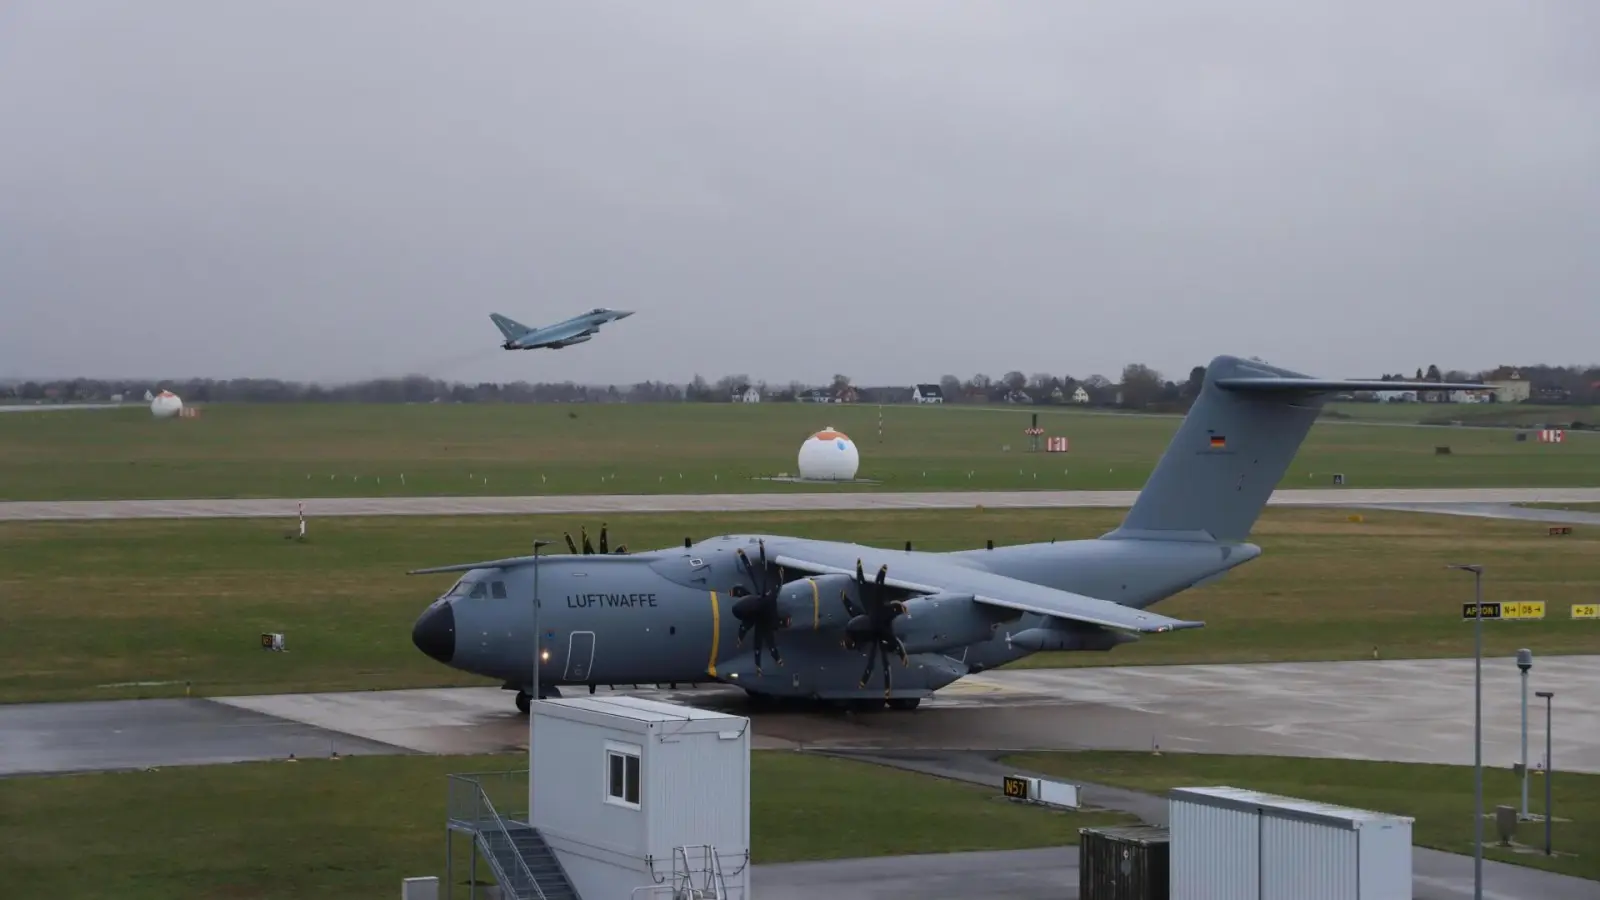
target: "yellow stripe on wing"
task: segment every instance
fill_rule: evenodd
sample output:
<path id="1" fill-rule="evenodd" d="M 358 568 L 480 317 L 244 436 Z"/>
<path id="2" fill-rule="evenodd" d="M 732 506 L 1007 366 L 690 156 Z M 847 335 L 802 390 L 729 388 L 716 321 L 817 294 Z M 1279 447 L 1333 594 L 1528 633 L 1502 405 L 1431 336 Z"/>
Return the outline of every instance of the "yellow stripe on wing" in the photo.
<path id="1" fill-rule="evenodd" d="M 808 579 L 813 595 L 813 605 L 814 609 L 813 622 L 813 630 L 816 631 L 819 625 L 820 611 L 820 606 L 819 589 L 815 579 Z"/>
<path id="2" fill-rule="evenodd" d="M 716 664 L 719 655 L 720 635 L 720 616 L 716 591 L 710 591 L 711 608 L 713 617 L 712 630 L 712 640 L 710 658 L 707 671 L 713 677 L 717 677 Z"/>

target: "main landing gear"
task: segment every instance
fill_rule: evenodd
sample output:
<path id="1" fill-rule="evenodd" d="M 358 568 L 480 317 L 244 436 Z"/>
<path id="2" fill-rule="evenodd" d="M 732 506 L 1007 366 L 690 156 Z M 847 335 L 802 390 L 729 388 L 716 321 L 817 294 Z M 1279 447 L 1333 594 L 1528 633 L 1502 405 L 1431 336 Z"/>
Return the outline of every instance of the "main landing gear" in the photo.
<path id="1" fill-rule="evenodd" d="M 516 706 L 520 713 L 526 715 L 530 714 L 531 708 L 531 696 L 529 692 L 518 689 L 516 697 Z M 560 691 L 554 687 L 541 688 L 540 699 L 559 699 L 561 695 Z M 510 684 L 505 687 L 510 688 Z"/>
<path id="2" fill-rule="evenodd" d="M 830 710 L 850 713 L 880 711 L 885 708 L 897 711 L 914 711 L 920 706 L 921 697 L 898 697 L 886 699 L 868 698 L 841 700 L 827 700 L 777 696 L 747 690 L 751 711 L 764 711 L 791 710 L 813 712 Z"/>

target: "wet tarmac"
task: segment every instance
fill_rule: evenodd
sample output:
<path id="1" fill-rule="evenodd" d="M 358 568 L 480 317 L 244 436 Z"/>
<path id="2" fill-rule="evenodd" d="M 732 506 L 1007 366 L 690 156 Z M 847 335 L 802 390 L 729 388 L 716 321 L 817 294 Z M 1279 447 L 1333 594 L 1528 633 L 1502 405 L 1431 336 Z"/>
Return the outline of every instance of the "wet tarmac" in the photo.
<path id="1" fill-rule="evenodd" d="M 751 893 L 763 900 L 899 900 L 906 897 L 948 897 L 966 900 L 1079 900 L 1077 846 L 1009 851 L 936 854 L 767 865 L 756 865 L 751 872 Z M 1484 861 L 1484 900 L 1595 900 L 1600 897 L 1600 883 L 1489 861 Z M 1413 900 L 1466 900 L 1474 897 L 1472 858 L 1418 848 L 1413 850 Z"/>
<path id="2" fill-rule="evenodd" d="M 1123 508 L 1131 506 L 1138 491 L 949 491 L 945 492 L 815 491 L 787 493 L 679 495 L 574 495 L 566 496 L 305 498 L 306 516 L 381 516 L 508 515 L 598 513 L 944 509 L 999 508 Z M 0 501 L 0 521 L 26 521 L 173 518 L 294 517 L 299 498 L 276 499 L 191 499 L 92 501 Z M 1494 505 L 1513 515 L 1517 503 L 1600 503 L 1600 488 L 1375 489 L 1331 488 L 1277 490 L 1268 505 L 1302 507 L 1372 507 L 1386 505 Z"/>
<path id="3" fill-rule="evenodd" d="M 740 691 L 717 687 L 678 690 L 621 688 L 631 693 L 752 715 L 757 749 L 1132 750 L 1346 758 L 1469 765 L 1472 761 L 1472 660 L 1406 660 L 1248 665 L 1114 667 L 1001 671 L 971 676 L 945 689 L 914 712 L 755 711 Z M 223 762 L 296 756 L 402 753 L 467 754 L 520 751 L 527 747 L 528 720 L 515 710 L 512 692 L 486 687 L 253 696 L 226 698 L 0 706 L 0 774 Z M 1528 689 L 1556 691 L 1553 745 L 1558 770 L 1600 772 L 1600 712 L 1585 700 L 1600 691 L 1600 656 L 1545 657 L 1537 661 Z M 1519 673 L 1510 658 L 1484 661 L 1484 764 L 1506 768 L 1518 759 L 1520 743 Z M 1538 765 L 1544 744 L 1542 708 L 1530 714 L 1530 752 Z"/>
<path id="4" fill-rule="evenodd" d="M 410 750 L 202 699 L 163 699 L 155 700 L 0 705 L 0 776 L 153 768 L 165 766 L 215 764 L 270 759 L 406 753 Z"/>

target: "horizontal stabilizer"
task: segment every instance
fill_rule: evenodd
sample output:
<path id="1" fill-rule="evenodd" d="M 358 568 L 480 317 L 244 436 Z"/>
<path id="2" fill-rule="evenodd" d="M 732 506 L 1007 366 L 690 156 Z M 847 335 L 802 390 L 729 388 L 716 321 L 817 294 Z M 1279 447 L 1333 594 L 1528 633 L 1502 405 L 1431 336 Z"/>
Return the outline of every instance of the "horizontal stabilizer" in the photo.
<path id="1" fill-rule="evenodd" d="M 1014 595 L 1002 598 L 960 587 L 923 584 L 889 576 L 884 579 L 885 586 L 922 594 L 933 594 L 954 591 L 973 594 L 977 603 L 1021 612 L 1049 616 L 1126 631 L 1153 633 L 1203 627 L 1203 622 L 1181 620 L 1122 605 L 1108 600 L 1009 579 L 1003 579 Z M 818 575 L 839 574 L 855 577 L 852 570 L 781 555 L 774 561 L 779 567 Z"/>
<path id="2" fill-rule="evenodd" d="M 1217 387 L 1227 390 L 1245 392 L 1296 393 L 1412 391 L 1487 390 L 1491 387 L 1487 384 L 1443 382 L 1362 380 L 1336 380 L 1302 377 L 1239 376 L 1218 378 L 1214 382 Z"/>

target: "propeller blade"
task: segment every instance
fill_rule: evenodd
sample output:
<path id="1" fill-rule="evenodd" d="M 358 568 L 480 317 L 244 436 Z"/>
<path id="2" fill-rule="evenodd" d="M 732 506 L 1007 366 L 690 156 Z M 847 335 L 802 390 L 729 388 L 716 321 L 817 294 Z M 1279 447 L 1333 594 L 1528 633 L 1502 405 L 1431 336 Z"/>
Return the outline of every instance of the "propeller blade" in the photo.
<path id="1" fill-rule="evenodd" d="M 608 532 L 606 523 L 602 522 L 599 538 L 599 551 L 602 555 L 608 553 Z"/>
<path id="2" fill-rule="evenodd" d="M 594 553 L 594 548 L 586 530 L 586 526 L 580 526 L 580 534 L 584 555 L 590 555 Z"/>
<path id="3" fill-rule="evenodd" d="M 888 565 L 884 564 L 880 566 L 875 578 L 875 586 L 880 589 L 882 589 L 886 578 L 887 566 Z"/>
<path id="4" fill-rule="evenodd" d="M 873 648 L 869 647 L 866 657 L 867 662 L 866 667 L 857 686 L 864 687 L 869 680 L 873 672 L 876 656 Z"/>
<path id="5" fill-rule="evenodd" d="M 892 675 L 887 653 L 887 651 L 880 645 L 878 649 L 883 656 L 883 674 L 884 694 L 886 701 L 890 696 L 892 685 Z"/>
<path id="6" fill-rule="evenodd" d="M 564 531 L 563 536 L 570 553 L 576 555 L 579 551 L 569 532 Z"/>

